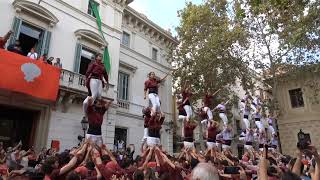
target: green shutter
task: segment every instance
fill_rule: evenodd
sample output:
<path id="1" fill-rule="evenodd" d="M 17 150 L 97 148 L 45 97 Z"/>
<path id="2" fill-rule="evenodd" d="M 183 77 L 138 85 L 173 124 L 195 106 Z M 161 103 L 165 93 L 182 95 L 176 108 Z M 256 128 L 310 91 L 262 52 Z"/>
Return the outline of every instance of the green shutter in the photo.
<path id="1" fill-rule="evenodd" d="M 44 37 L 42 41 L 41 55 L 47 54 L 49 53 L 49 49 L 51 40 L 51 32 L 49 31 L 45 31 Z"/>
<path id="2" fill-rule="evenodd" d="M 20 27 L 22 23 L 22 20 L 19 18 L 15 17 L 14 20 L 12 29 L 13 33 L 13 34 L 10 39 L 9 44 L 13 44 L 15 41 L 16 40 L 18 39 L 20 32 Z"/>
<path id="3" fill-rule="evenodd" d="M 74 72 L 79 72 L 80 64 L 81 55 L 82 45 L 79 43 L 77 43 L 76 46 L 75 54 L 74 67 Z"/>
<path id="4" fill-rule="evenodd" d="M 41 34 L 36 46 L 36 52 L 39 52 L 39 58 L 42 54 L 42 47 L 44 40 L 45 34 L 46 36 L 45 31 L 44 31 L 42 32 L 41 33 Z"/>

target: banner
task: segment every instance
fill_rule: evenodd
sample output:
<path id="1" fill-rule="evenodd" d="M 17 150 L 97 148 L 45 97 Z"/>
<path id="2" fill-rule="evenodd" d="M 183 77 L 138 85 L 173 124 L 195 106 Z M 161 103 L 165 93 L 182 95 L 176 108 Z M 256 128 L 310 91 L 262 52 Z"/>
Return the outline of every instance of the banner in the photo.
<path id="1" fill-rule="evenodd" d="M 29 58 L 15 53 L 0 49 L 0 71 L 1 75 L 0 80 L 0 89 L 3 89 L 11 91 L 18 92 L 30 95 L 37 98 L 42 99 L 53 101 L 56 101 L 57 96 L 59 88 L 60 69 L 51 65 L 45 63 L 39 60 L 33 60 Z"/>
<path id="2" fill-rule="evenodd" d="M 90 0 L 90 5 L 93 11 L 95 18 L 96 16 L 96 20 L 98 27 L 99 31 L 103 38 L 105 39 L 105 38 L 102 31 L 102 23 L 98 8 L 96 3 L 94 3 L 91 1 Z M 111 67 L 110 57 L 109 54 L 108 47 L 105 47 L 103 57 L 103 61 L 105 68 L 108 73 L 110 73 Z"/>

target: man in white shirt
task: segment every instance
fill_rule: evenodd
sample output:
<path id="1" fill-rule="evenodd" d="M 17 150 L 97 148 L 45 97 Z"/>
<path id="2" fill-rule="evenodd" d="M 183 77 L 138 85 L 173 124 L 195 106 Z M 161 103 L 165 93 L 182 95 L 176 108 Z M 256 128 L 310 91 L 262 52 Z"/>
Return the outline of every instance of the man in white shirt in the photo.
<path id="1" fill-rule="evenodd" d="M 38 58 L 38 54 L 35 52 L 35 48 L 31 48 L 30 52 L 27 54 L 27 58 L 28 57 L 32 59 L 37 60 Z"/>

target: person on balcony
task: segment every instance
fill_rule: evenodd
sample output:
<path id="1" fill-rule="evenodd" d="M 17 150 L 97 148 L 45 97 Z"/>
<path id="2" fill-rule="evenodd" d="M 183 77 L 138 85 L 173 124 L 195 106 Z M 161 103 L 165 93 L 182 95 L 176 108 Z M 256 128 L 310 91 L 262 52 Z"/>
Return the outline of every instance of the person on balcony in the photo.
<path id="1" fill-rule="evenodd" d="M 7 48 L 7 50 L 18 54 L 23 55 L 23 53 L 21 49 L 21 44 L 19 40 L 16 40 L 14 44 L 10 44 Z"/>
<path id="2" fill-rule="evenodd" d="M 90 64 L 85 75 L 86 79 L 86 86 L 88 90 L 88 95 L 86 99 L 84 100 L 83 105 L 83 111 L 86 112 L 87 112 L 88 103 L 89 97 L 92 97 L 93 101 L 97 100 L 95 99 L 100 99 L 102 95 L 102 90 L 105 86 L 105 83 L 108 87 L 108 75 L 103 63 L 102 62 L 102 54 L 97 54 L 95 57 L 95 61 Z M 85 117 L 87 117 L 87 115 L 85 112 Z M 106 82 L 103 81 L 105 80 Z"/>
<path id="3" fill-rule="evenodd" d="M 102 137 L 101 126 L 103 122 L 103 117 L 105 113 L 111 105 L 112 101 L 109 101 L 107 102 L 103 100 L 93 100 L 93 97 L 89 97 L 88 100 L 88 106 L 86 112 L 88 119 L 89 127 L 86 135 L 86 139 L 89 139 L 90 141 L 95 143 L 99 145 L 102 145 L 103 141 L 102 142 Z"/>
<path id="4" fill-rule="evenodd" d="M 5 45 L 13 32 L 11 30 L 8 32 L 7 33 L 4 37 L 0 37 L 0 49 L 4 49 Z"/>
<path id="5" fill-rule="evenodd" d="M 55 67 L 62 68 L 62 64 L 60 58 L 56 58 L 56 62 L 54 64 Z"/>
<path id="6" fill-rule="evenodd" d="M 34 46 L 33 49 L 32 47 L 30 51 L 27 55 L 27 57 L 32 58 L 30 59 L 37 60 L 38 58 L 38 56 L 37 51 L 36 53 Z"/>
<path id="7" fill-rule="evenodd" d="M 160 80 L 156 79 L 155 73 L 153 72 L 148 73 L 149 79 L 145 81 L 144 86 L 144 98 L 145 100 L 148 93 L 149 103 L 149 107 L 151 107 L 151 116 L 153 116 L 157 113 L 155 112 L 161 112 L 160 107 L 160 100 L 158 95 L 158 91 L 159 85 L 169 74 L 169 73 L 167 74 L 161 79 Z"/>

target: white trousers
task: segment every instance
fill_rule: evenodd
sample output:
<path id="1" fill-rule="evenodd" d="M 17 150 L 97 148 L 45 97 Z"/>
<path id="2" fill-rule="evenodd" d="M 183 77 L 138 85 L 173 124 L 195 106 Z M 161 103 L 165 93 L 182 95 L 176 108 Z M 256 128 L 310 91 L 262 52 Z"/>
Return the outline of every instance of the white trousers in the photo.
<path id="1" fill-rule="evenodd" d="M 147 145 L 150 146 L 154 146 L 162 144 L 160 142 L 160 138 L 151 137 L 147 137 Z"/>
<path id="2" fill-rule="evenodd" d="M 100 135 L 98 135 L 86 134 L 86 139 L 90 140 L 90 141 L 95 143 L 96 144 L 100 146 L 103 144 L 102 136 Z"/>
<path id="3" fill-rule="evenodd" d="M 244 145 L 244 148 L 248 150 L 250 150 L 254 147 L 251 145 Z"/>
<path id="4" fill-rule="evenodd" d="M 180 115 L 178 116 L 178 120 L 182 121 L 185 120 L 186 116 Z"/>
<path id="5" fill-rule="evenodd" d="M 262 122 L 260 121 L 255 121 L 255 123 L 261 133 L 264 129 L 264 126 Z"/>
<path id="6" fill-rule="evenodd" d="M 143 140 L 147 138 L 148 136 L 149 138 L 148 132 L 148 128 L 144 128 L 144 133 Z"/>
<path id="7" fill-rule="evenodd" d="M 192 110 L 191 106 L 189 105 L 184 105 L 183 107 L 186 112 L 188 120 L 189 119 L 191 118 L 193 113 Z"/>
<path id="8" fill-rule="evenodd" d="M 214 142 L 206 142 L 207 146 L 208 149 L 217 148 L 218 147 L 216 143 Z"/>
<path id="9" fill-rule="evenodd" d="M 91 96 L 94 102 L 97 98 L 101 98 L 102 92 L 102 81 L 98 79 L 93 79 L 91 78 L 89 83 L 91 92 Z M 87 110 L 89 97 L 88 95 L 87 97 L 83 102 L 83 110 L 85 113 L 85 115 Z"/>
<path id="10" fill-rule="evenodd" d="M 250 128 L 250 122 L 247 118 L 243 118 L 243 122 L 245 125 L 246 130 L 247 129 Z"/>
<path id="11" fill-rule="evenodd" d="M 228 121 L 227 117 L 225 113 L 219 113 L 219 116 L 223 122 L 225 126 L 228 125 Z"/>
<path id="12" fill-rule="evenodd" d="M 222 145 L 222 149 L 225 150 L 231 149 L 231 146 L 223 144 Z"/>
<path id="13" fill-rule="evenodd" d="M 240 106 L 241 104 L 240 109 L 244 112 L 246 105 L 246 103 L 244 102 L 240 102 Z"/>
<path id="14" fill-rule="evenodd" d="M 275 130 L 272 125 L 269 125 L 268 130 L 271 134 L 272 135 L 276 134 Z"/>
<path id="15" fill-rule="evenodd" d="M 153 107 L 151 108 L 157 112 L 160 112 L 160 100 L 158 94 L 152 93 L 151 92 L 148 96 L 149 100 L 149 107 Z"/>
<path id="16" fill-rule="evenodd" d="M 254 111 L 252 112 L 256 112 L 256 106 L 252 104 L 251 105 L 251 109 Z"/>
<path id="17" fill-rule="evenodd" d="M 194 143 L 192 142 L 185 141 L 183 142 L 184 144 L 184 148 L 189 148 L 187 149 L 195 148 Z"/>
<path id="18" fill-rule="evenodd" d="M 213 117 L 211 109 L 208 107 L 204 107 L 204 111 L 207 112 L 208 120 L 213 120 Z"/>

